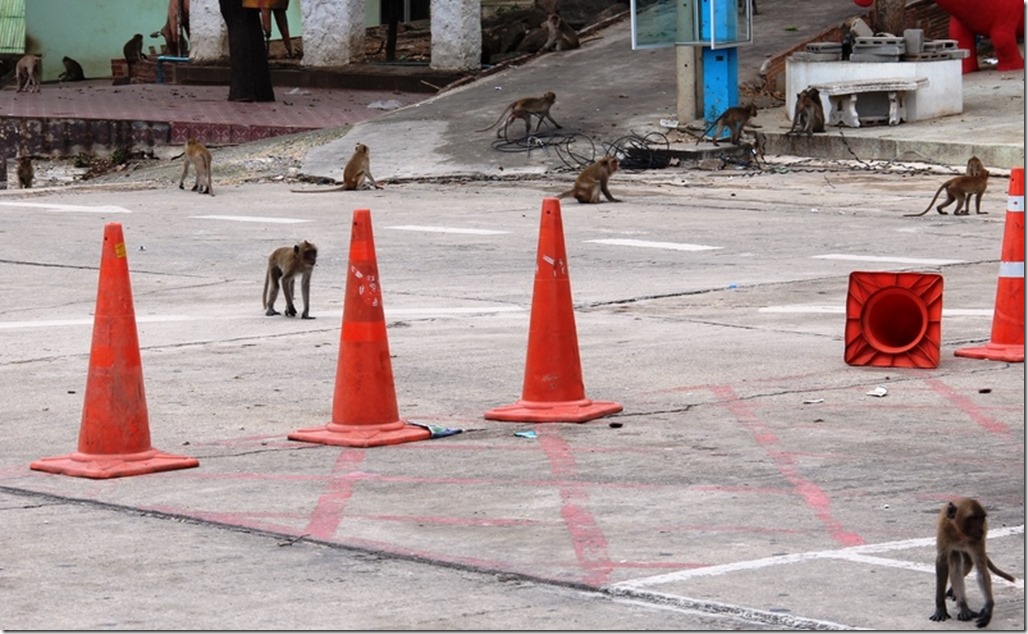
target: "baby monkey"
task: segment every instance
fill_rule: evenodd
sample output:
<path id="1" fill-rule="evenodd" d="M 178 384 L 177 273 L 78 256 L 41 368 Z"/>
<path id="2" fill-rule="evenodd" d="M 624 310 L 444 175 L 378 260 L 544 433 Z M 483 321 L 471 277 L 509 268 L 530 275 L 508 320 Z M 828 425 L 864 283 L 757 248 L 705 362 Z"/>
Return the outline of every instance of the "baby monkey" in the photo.
<path id="1" fill-rule="evenodd" d="M 311 242 L 305 240 L 290 247 L 282 247 L 275 249 L 269 257 L 263 293 L 263 304 L 266 316 L 280 315 L 274 308 L 280 286 L 286 301 L 285 313 L 286 317 L 294 317 L 298 314 L 294 304 L 294 284 L 296 275 L 301 277 L 301 289 L 304 306 L 301 319 L 314 319 L 309 314 L 309 302 L 310 280 L 318 255 L 317 247 Z"/>

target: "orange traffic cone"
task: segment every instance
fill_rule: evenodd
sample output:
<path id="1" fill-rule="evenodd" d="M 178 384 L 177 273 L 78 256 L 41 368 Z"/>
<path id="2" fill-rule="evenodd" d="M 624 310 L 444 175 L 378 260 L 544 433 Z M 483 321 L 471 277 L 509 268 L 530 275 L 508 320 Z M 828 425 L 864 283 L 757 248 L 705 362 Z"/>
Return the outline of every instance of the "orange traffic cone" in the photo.
<path id="1" fill-rule="evenodd" d="M 67 455 L 40 459 L 30 464 L 31 469 L 66 475 L 99 479 L 143 474 L 198 466 L 198 459 L 162 453 L 151 447 L 148 419 L 131 288 L 122 229 L 119 223 L 109 223 L 105 227 L 88 375 L 77 452 Z"/>
<path id="2" fill-rule="evenodd" d="M 1024 362 L 1025 301 L 1024 294 L 1024 237 L 1025 233 L 1024 212 L 1024 167 L 1015 167 L 1011 171 L 1008 193 L 1008 208 L 1006 216 L 999 275 L 990 343 L 984 346 L 959 349 L 954 352 L 955 356 L 1010 362 Z"/>
<path id="3" fill-rule="evenodd" d="M 958 357 L 1015 363 L 1024 363 L 1025 355 L 1025 167 L 1015 167 L 1011 172 L 1011 184 L 1006 191 L 1006 220 L 1003 232 L 1003 248 L 999 255 L 999 281 L 996 285 L 996 304 L 992 312 L 992 337 L 986 345 L 961 348 L 952 352 Z"/>
<path id="4" fill-rule="evenodd" d="M 922 368 L 935 368 L 939 365 L 940 356 L 943 277 L 937 274 L 878 272 L 858 272 L 851 272 L 847 300 L 844 361 L 849 365 L 866 366 Z"/>
<path id="5" fill-rule="evenodd" d="M 344 300 L 344 307 L 331 422 L 322 427 L 299 430 L 288 435 L 289 440 L 341 446 L 368 447 L 403 443 L 431 438 L 429 429 L 407 423 L 399 418 L 392 370 L 391 366 L 370 213 L 369 209 L 357 209 L 353 214 L 348 270 Z"/>
<path id="6" fill-rule="evenodd" d="M 592 401 L 585 398 L 575 324 L 559 200 L 555 198 L 544 198 L 538 244 L 537 262 L 522 399 L 513 404 L 494 408 L 484 414 L 485 419 L 505 421 L 553 422 L 584 422 L 623 410 L 622 405 L 615 402 Z"/>

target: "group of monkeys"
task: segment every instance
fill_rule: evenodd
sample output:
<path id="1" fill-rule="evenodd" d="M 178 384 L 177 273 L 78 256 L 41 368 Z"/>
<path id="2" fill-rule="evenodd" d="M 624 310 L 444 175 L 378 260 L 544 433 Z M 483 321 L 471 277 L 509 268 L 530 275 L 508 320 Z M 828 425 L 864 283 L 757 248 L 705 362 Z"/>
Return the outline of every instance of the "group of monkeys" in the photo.
<path id="1" fill-rule="evenodd" d="M 42 55 L 25 54 L 16 64 L 15 73 L 17 92 L 40 92 L 40 80 Z M 82 81 L 86 79 L 82 65 L 76 60 L 65 55 L 62 59 L 64 70 L 58 77 L 60 82 Z M 123 54 L 127 62 L 131 64 L 147 57 L 143 50 L 143 35 L 138 33 L 123 45 Z"/>
<path id="2" fill-rule="evenodd" d="M 17 92 L 23 92 L 36 93 L 40 92 L 40 80 L 42 57 L 37 55 L 27 54 L 20 58 L 16 64 L 15 73 Z M 61 82 L 70 81 L 85 81 L 84 71 L 80 63 L 72 58 L 65 56 L 62 61 L 65 70 L 57 76 Z"/>
<path id="3" fill-rule="evenodd" d="M 987 514 L 979 502 L 970 498 L 962 498 L 943 505 L 937 520 L 935 612 L 929 617 L 933 622 L 950 619 L 945 600 L 950 597 L 957 603 L 957 620 L 968 621 L 974 619 L 978 628 L 986 627 L 991 621 L 994 605 L 990 572 L 1012 582 L 1014 577 L 996 567 L 986 553 Z M 275 249 L 268 258 L 262 301 L 267 317 L 282 314 L 274 308 L 280 289 L 285 299 L 284 313 L 288 318 L 297 316 L 294 291 L 296 277 L 300 278 L 303 303 L 302 319 L 314 319 L 309 313 L 310 279 L 318 257 L 317 245 L 307 240 L 297 244 Z M 981 213 L 980 200 L 986 188 L 989 172 L 976 156 L 967 162 L 966 174 L 949 179 L 941 185 L 928 207 L 915 217 L 927 213 L 944 189 L 948 199 L 935 209 L 945 215 L 944 208 L 957 200 L 954 215 L 968 215 L 971 195 L 975 197 L 976 213 Z M 559 199 L 572 194 L 580 203 L 598 203 L 600 192 L 611 202 L 619 202 L 608 190 L 608 181 L 620 165 L 615 157 L 606 155 L 582 170 L 572 188 L 560 194 Z M 507 106 L 493 125 L 478 131 L 487 131 L 506 119 L 499 137 L 516 118 L 526 121 L 526 136 L 530 131 L 532 115 L 538 117 L 537 132 L 544 118 L 560 128 L 549 112 L 555 101 L 555 93 L 547 92 L 543 96 L 519 99 Z M 360 189 L 366 181 L 376 188 L 383 188 L 371 175 L 369 147 L 359 142 L 344 168 L 342 185 L 333 189 L 291 190 L 302 193 Z M 211 181 L 211 154 L 203 144 L 189 137 L 184 148 L 184 166 L 179 185 L 182 190 L 191 164 L 195 168 L 196 180 L 192 190 L 213 196 Z M 823 132 L 824 118 L 816 88 L 799 93 L 791 132 Z M 752 105 L 726 111 L 716 122 L 715 144 L 724 126 L 731 130 L 733 143 L 737 143 L 743 127 L 757 112 Z M 983 607 L 976 612 L 968 606 L 964 580 L 972 568 L 976 568 L 977 582 L 984 599 Z M 38 92 L 38 56 L 25 56 L 18 64 L 17 76 L 21 92 L 23 73 L 34 80 Z M 22 188 L 32 187 L 33 165 L 28 157 L 19 157 L 17 173 Z M 64 61 L 70 81 L 81 79 L 81 65 L 65 56 Z"/>

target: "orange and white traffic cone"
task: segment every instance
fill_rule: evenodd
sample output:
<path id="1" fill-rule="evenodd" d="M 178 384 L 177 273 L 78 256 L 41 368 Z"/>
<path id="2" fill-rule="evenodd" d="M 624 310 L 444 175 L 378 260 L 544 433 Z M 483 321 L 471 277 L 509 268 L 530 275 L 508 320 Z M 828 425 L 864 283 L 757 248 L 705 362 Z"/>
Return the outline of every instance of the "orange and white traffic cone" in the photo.
<path id="1" fill-rule="evenodd" d="M 1008 194 L 1008 203 L 990 342 L 984 346 L 963 348 L 954 352 L 955 356 L 1010 362 L 1024 362 L 1025 301 L 1024 292 L 1024 238 L 1025 234 L 1024 211 L 1024 167 L 1014 167 L 1011 172 Z"/>
<path id="2" fill-rule="evenodd" d="M 559 200 L 546 197 L 543 201 L 526 365 L 521 399 L 512 404 L 491 409 L 484 414 L 485 419 L 505 421 L 548 422 L 584 422 L 623 410 L 622 405 L 615 402 L 589 400 L 585 397 L 579 353 Z"/>
<path id="3" fill-rule="evenodd" d="M 163 453 L 151 447 L 151 442 L 134 310 L 123 232 L 120 223 L 109 223 L 105 227 L 88 375 L 77 452 L 62 456 L 43 458 L 30 464 L 30 469 L 66 475 L 99 479 L 143 474 L 198 466 L 198 459 Z"/>
<path id="4" fill-rule="evenodd" d="M 385 323 L 383 304 L 372 230 L 370 209 L 357 209 L 353 214 L 348 270 L 331 422 L 322 427 L 297 430 L 287 436 L 290 440 L 340 446 L 363 447 L 397 444 L 431 438 L 431 433 L 428 429 L 402 421 L 399 416 Z"/>

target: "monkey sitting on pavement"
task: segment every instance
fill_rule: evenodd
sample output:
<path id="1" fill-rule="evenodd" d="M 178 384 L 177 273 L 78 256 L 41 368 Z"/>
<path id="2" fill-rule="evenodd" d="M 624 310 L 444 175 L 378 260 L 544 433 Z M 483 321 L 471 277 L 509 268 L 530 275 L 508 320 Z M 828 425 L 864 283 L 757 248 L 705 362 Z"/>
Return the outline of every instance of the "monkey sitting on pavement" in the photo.
<path id="1" fill-rule="evenodd" d="M 606 155 L 584 169 L 576 179 L 573 188 L 560 194 L 557 198 L 564 198 L 572 194 L 579 203 L 600 203 L 600 192 L 611 202 L 622 202 L 612 196 L 608 188 L 608 182 L 611 175 L 619 169 L 619 161 L 611 155 Z"/>
<path id="2" fill-rule="evenodd" d="M 382 185 L 375 180 L 370 171 L 370 151 L 367 145 L 357 142 L 354 152 L 344 167 L 343 176 L 343 185 L 326 189 L 289 190 L 294 193 L 317 193 L 358 190 L 362 188 L 366 179 L 375 189 L 383 189 Z"/>
<path id="3" fill-rule="evenodd" d="M 311 242 L 305 240 L 290 247 L 281 247 L 274 250 L 268 259 L 263 295 L 263 305 L 266 310 L 265 315 L 272 316 L 281 314 L 274 309 L 280 286 L 286 301 L 285 313 L 286 317 L 295 317 L 297 313 L 294 303 L 294 293 L 295 277 L 299 275 L 301 279 L 301 288 L 304 305 L 301 319 L 314 319 L 309 314 L 309 303 L 310 281 L 312 271 L 316 264 L 318 254 L 317 247 Z"/>

